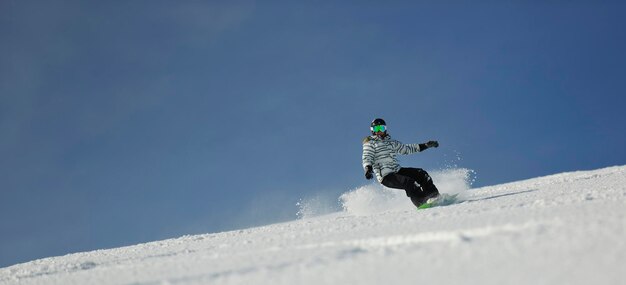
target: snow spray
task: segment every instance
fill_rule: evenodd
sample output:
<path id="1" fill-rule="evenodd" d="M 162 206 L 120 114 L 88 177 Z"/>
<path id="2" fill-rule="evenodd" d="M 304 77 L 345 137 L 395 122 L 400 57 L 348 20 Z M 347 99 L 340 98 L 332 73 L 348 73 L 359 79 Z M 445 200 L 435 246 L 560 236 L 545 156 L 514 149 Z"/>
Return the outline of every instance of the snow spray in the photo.
<path id="1" fill-rule="evenodd" d="M 372 183 L 342 194 L 339 198 L 341 204 L 344 212 L 357 215 L 365 215 L 387 211 L 412 209 L 414 207 L 402 189 L 391 189 L 383 186 L 377 183 Z M 464 192 L 470 189 L 474 179 L 474 171 L 466 168 L 453 168 L 442 170 L 429 172 L 435 184 L 441 193 L 452 194 L 459 194 L 460 199 L 463 199 Z"/>

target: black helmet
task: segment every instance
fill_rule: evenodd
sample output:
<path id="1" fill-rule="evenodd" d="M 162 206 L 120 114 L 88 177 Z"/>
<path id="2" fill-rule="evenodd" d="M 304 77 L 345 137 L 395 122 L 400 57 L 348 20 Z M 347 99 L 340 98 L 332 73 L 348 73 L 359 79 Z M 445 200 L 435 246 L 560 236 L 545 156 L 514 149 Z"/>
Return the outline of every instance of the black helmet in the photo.
<path id="1" fill-rule="evenodd" d="M 382 125 L 385 125 L 386 127 L 386 122 L 381 118 L 378 118 L 374 119 L 371 123 L 371 127 Z"/>
<path id="2" fill-rule="evenodd" d="M 386 126 L 386 122 L 381 118 L 375 118 L 371 123 L 370 129 L 373 135 L 380 131 L 382 130 L 385 134 L 387 133 Z M 382 129 L 381 127 L 382 125 Z"/>

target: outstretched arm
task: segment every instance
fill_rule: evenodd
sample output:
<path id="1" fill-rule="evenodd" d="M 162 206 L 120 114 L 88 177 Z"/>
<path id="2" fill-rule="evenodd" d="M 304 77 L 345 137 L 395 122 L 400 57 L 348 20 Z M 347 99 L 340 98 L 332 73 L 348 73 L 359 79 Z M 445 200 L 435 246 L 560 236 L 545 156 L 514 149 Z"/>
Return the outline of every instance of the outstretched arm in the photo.
<path id="1" fill-rule="evenodd" d="M 404 144 L 396 140 L 395 139 L 392 143 L 393 148 L 396 153 L 407 155 L 410 154 L 423 151 L 424 150 L 431 147 L 438 147 L 439 145 L 437 141 L 430 141 L 425 143 L 419 144 Z"/>

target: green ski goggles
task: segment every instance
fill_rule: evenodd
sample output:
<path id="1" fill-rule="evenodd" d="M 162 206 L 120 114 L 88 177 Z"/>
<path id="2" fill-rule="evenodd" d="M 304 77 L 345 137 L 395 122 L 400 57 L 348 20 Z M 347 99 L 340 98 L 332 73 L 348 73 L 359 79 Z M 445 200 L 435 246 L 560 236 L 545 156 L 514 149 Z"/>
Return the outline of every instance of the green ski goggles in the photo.
<path id="1" fill-rule="evenodd" d="M 372 132 L 376 133 L 377 132 L 385 132 L 386 130 L 386 126 L 384 125 L 377 125 L 372 127 L 371 128 Z"/>

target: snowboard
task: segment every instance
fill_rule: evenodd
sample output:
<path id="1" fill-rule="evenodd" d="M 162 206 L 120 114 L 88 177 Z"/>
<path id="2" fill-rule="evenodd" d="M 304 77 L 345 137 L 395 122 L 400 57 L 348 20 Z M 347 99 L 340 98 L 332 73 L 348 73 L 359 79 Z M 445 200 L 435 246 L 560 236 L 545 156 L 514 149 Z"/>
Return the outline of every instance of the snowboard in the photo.
<path id="1" fill-rule="evenodd" d="M 453 204 L 459 201 L 458 200 L 457 196 L 460 194 L 449 194 L 441 193 L 439 197 L 430 199 L 425 203 L 416 208 L 419 210 L 422 209 L 426 209 L 439 206 L 443 206 Z"/>

